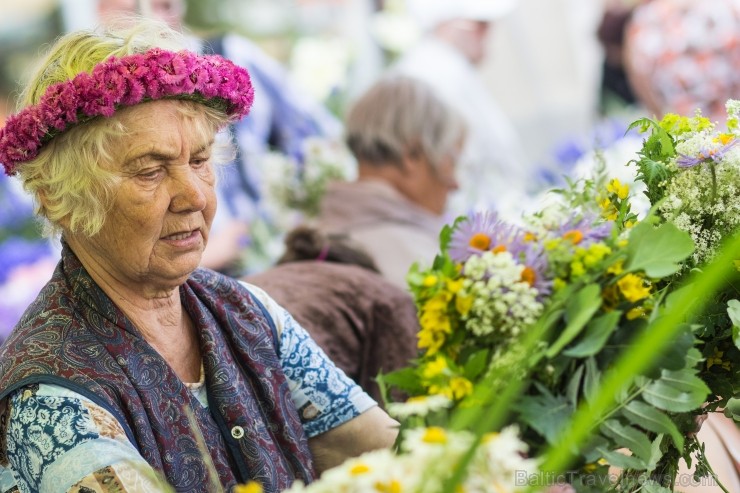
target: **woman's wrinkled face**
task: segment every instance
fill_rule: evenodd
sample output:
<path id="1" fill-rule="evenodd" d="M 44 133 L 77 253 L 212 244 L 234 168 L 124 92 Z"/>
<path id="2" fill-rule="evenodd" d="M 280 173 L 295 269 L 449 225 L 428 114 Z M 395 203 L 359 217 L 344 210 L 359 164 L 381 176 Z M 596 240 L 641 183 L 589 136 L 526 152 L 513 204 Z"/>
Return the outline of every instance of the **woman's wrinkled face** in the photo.
<path id="1" fill-rule="evenodd" d="M 75 236 L 75 246 L 84 250 L 82 257 L 100 265 L 107 276 L 113 276 L 116 281 L 132 288 L 154 293 L 181 285 L 199 264 L 216 208 L 215 175 L 211 159 L 215 133 L 203 115 L 187 115 L 179 109 L 183 102 L 162 100 L 143 104 L 121 111 L 119 117 L 129 132 L 112 147 L 112 171 L 120 177 L 115 199 L 101 231 L 92 237 Z"/>

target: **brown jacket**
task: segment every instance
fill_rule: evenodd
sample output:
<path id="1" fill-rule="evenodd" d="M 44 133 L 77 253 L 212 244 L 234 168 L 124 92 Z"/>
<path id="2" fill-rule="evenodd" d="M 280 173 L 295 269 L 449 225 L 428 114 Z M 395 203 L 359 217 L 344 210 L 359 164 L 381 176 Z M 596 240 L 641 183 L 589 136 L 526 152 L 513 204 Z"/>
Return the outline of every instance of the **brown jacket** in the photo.
<path id="1" fill-rule="evenodd" d="M 403 289 L 407 289 L 406 276 L 412 264 L 418 261 L 422 267 L 430 267 L 439 250 L 439 234 L 444 224 L 443 218 L 434 215 L 411 202 L 383 180 L 364 180 L 355 182 L 338 182 L 330 184 L 323 199 L 317 225 L 323 232 L 346 234 L 372 257 L 384 277 Z"/>
<path id="2" fill-rule="evenodd" d="M 311 335 L 327 354 L 332 361 L 382 405 L 379 389 L 374 379 L 381 372 L 386 373 L 407 366 L 411 358 L 417 357 L 416 336 L 419 328 L 415 305 L 410 295 L 375 273 L 357 266 L 325 262 L 305 261 L 279 265 L 263 273 L 247 276 L 243 280 L 262 288 L 290 313 Z"/>

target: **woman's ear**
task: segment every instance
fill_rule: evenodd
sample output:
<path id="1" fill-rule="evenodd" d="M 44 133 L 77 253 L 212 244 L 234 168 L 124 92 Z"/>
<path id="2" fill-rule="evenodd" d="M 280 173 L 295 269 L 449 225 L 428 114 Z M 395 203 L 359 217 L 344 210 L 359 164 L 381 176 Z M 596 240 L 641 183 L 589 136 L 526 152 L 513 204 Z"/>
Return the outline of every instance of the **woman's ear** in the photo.
<path id="1" fill-rule="evenodd" d="M 412 149 L 405 152 L 402 157 L 400 165 L 403 174 L 415 176 L 418 171 L 427 165 L 424 153 L 416 149 Z"/>

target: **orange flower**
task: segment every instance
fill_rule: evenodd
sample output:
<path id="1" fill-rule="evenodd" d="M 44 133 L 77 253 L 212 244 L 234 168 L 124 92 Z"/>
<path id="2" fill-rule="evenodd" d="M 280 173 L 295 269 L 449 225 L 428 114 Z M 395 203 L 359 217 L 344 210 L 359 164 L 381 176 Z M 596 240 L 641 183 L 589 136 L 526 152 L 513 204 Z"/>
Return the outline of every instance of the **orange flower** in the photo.
<path id="1" fill-rule="evenodd" d="M 491 240 L 489 236 L 483 233 L 476 233 L 470 238 L 469 245 L 473 248 L 480 250 L 486 250 L 490 247 Z"/>
<path id="2" fill-rule="evenodd" d="M 521 277 L 521 281 L 527 283 L 531 286 L 533 286 L 536 280 L 536 272 L 532 268 L 527 266 L 522 270 Z"/>
<path id="3" fill-rule="evenodd" d="M 575 245 L 580 243 L 584 237 L 583 233 L 579 230 L 574 230 L 567 231 L 563 234 L 563 238 L 570 241 Z"/>

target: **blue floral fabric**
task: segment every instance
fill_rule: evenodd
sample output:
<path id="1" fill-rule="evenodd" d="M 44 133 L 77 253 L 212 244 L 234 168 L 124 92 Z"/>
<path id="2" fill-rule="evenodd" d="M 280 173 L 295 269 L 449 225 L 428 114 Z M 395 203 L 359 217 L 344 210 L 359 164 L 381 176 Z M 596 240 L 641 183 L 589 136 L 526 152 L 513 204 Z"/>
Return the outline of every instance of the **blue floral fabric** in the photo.
<path id="1" fill-rule="evenodd" d="M 11 400 L 11 409 L 7 434 L 7 457 L 15 473 L 19 489 L 24 492 L 40 491 L 41 479 L 52 464 L 66 453 L 74 448 L 99 437 L 97 430 L 87 411 L 80 400 L 61 397 L 52 397 L 33 395 L 27 390 L 15 394 Z M 16 453 L 19 444 L 23 444 L 23 455 Z"/>
<path id="2" fill-rule="evenodd" d="M 291 387 L 291 397 L 297 408 L 305 431 L 309 438 L 326 432 L 355 417 L 376 404 L 356 383 L 334 365 L 310 336 L 285 310 L 281 308 L 284 325 L 281 337 L 281 365 Z"/>

